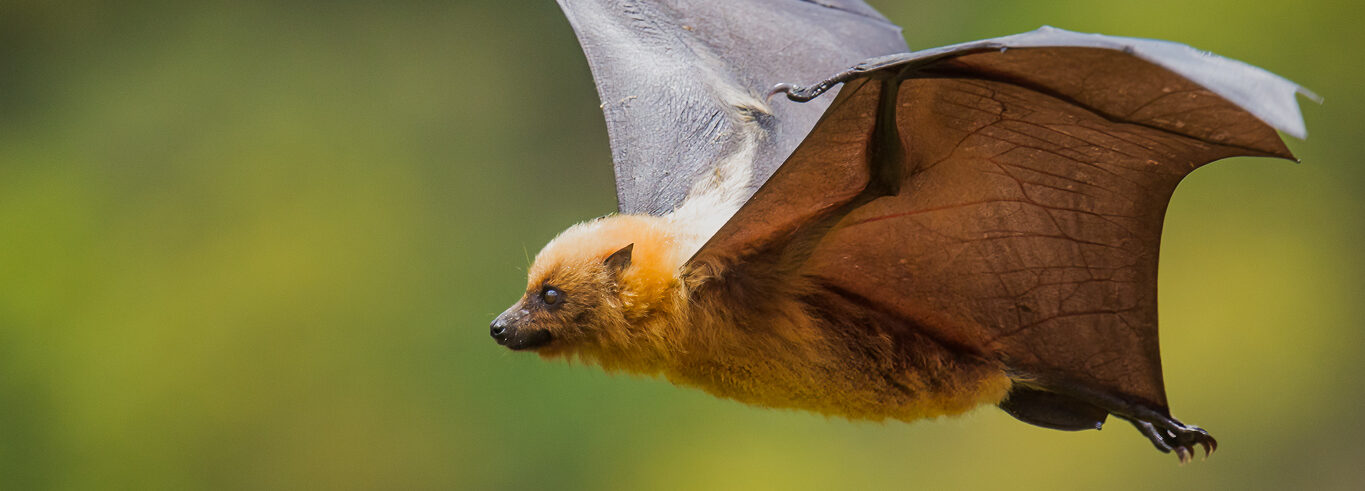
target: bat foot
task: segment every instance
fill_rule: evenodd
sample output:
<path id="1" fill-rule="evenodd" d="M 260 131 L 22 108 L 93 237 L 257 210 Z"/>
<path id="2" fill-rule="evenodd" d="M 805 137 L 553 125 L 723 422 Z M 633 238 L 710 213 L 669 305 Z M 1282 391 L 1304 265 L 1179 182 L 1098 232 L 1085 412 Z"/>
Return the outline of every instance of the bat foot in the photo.
<path id="1" fill-rule="evenodd" d="M 1196 447 L 1202 447 L 1205 459 L 1217 449 L 1217 441 L 1204 429 L 1183 423 L 1171 417 L 1165 407 L 1151 406 L 1072 382 L 1054 380 L 1043 382 L 1031 376 L 1033 383 L 1016 387 L 1000 406 L 1012 415 L 1028 423 L 1051 428 L 1069 430 L 1089 429 L 1086 424 L 1094 425 L 1105 420 L 1105 413 L 1129 421 L 1163 453 L 1175 453 L 1182 464 L 1191 461 L 1196 453 Z"/>
<path id="2" fill-rule="evenodd" d="M 1207 431 L 1195 426 L 1185 425 L 1171 418 L 1162 418 L 1156 422 L 1152 422 L 1134 419 L 1130 420 L 1139 431 L 1149 438 L 1156 447 L 1163 452 L 1174 452 L 1179 460 L 1183 464 L 1191 461 L 1196 452 L 1195 447 L 1197 445 L 1203 448 L 1205 459 L 1217 448 L 1217 441 Z"/>

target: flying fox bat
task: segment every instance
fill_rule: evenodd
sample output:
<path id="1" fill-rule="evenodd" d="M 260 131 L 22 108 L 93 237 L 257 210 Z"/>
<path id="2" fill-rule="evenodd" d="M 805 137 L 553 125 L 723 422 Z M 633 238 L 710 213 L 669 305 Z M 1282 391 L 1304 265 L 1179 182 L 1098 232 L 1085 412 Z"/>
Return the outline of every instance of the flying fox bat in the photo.
<path id="1" fill-rule="evenodd" d="M 1163 214 L 1181 177 L 1206 163 L 1233 155 L 1293 158 L 1275 129 L 1302 138 L 1306 134 L 1295 96 L 1307 90 L 1261 69 L 1170 42 L 1075 33 L 1052 28 L 911 53 L 894 25 L 860 1 L 559 0 L 584 49 L 601 98 L 613 152 L 620 213 L 569 227 L 536 255 L 523 298 L 493 321 L 490 334 L 502 345 L 548 357 L 576 357 L 609 370 L 661 375 L 674 383 L 758 406 L 802 409 L 854 419 L 905 420 L 956 414 L 991 403 L 1026 423 L 1062 430 L 1098 429 L 1110 414 L 1130 422 L 1160 450 L 1189 461 L 1197 444 L 1208 454 L 1217 446 L 1210 433 L 1172 418 L 1164 391 L 1157 335 L 1157 257 Z"/>

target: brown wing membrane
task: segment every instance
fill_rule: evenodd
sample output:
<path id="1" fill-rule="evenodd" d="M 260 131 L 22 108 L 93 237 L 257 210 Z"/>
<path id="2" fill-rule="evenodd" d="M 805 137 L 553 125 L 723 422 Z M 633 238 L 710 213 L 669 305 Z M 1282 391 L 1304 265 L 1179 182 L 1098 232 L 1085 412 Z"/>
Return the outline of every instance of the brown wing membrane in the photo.
<path id="1" fill-rule="evenodd" d="M 1182 177 L 1205 163 L 1238 154 L 1292 158 L 1274 130 L 1226 100 L 1165 69 L 1119 51 L 1091 48 L 1031 48 L 981 52 L 942 60 L 907 74 L 898 91 L 895 121 L 907 153 L 905 177 L 896 195 L 878 198 L 841 218 L 797 269 L 828 288 L 906 320 L 905 325 L 949 345 L 996 357 L 1023 376 L 1073 384 L 1168 413 L 1158 353 L 1156 303 L 1157 256 L 1162 219 L 1171 194 Z M 865 155 L 872 136 L 880 83 L 850 84 L 799 149 L 697 256 L 743 254 L 792 235 L 802 224 L 849 201 L 869 183 Z"/>

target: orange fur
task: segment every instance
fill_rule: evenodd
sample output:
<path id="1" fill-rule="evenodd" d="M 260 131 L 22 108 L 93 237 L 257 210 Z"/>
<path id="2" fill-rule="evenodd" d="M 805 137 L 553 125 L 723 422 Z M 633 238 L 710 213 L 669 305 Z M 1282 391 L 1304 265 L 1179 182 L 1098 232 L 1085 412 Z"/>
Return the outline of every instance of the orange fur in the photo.
<path id="1" fill-rule="evenodd" d="M 818 286 L 816 280 L 760 264 L 745 263 L 742 271 L 718 261 L 687 265 L 688 246 L 677 239 L 667 218 L 618 214 L 571 227 L 551 242 L 538 254 L 530 272 L 525 305 L 548 284 L 563 291 L 567 298 L 561 308 L 536 314 L 530 322 L 551 332 L 555 341 L 537 350 L 544 357 L 575 356 L 609 370 L 663 376 L 676 384 L 701 388 L 713 394 L 760 406 L 802 409 L 854 419 L 912 419 L 960 413 L 979 405 L 999 403 L 1012 385 L 999 364 L 951 350 L 925 337 L 886 327 L 899 321 L 878 315 Z M 634 244 L 631 262 L 623 271 L 612 271 L 603 261 L 627 244 Z"/>

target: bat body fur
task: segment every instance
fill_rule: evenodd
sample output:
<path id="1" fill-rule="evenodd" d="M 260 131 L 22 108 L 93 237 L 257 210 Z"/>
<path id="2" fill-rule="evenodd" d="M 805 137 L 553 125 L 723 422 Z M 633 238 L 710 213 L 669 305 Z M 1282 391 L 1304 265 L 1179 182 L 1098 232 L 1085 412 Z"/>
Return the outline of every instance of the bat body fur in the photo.
<path id="1" fill-rule="evenodd" d="M 698 265 L 686 265 L 686 242 L 677 240 L 666 217 L 616 215 L 574 226 L 555 239 L 538 255 L 530 271 L 527 293 L 520 306 L 529 313 L 521 329 L 546 329 L 555 341 L 537 350 L 544 358 L 576 357 L 609 370 L 663 376 L 675 384 L 700 388 L 715 395 L 765 407 L 802 409 L 852 419 L 915 419 L 961 413 L 982 404 L 994 404 L 1003 399 L 1012 384 L 1001 365 L 974 354 L 958 351 L 905 328 L 895 317 L 869 310 L 852 299 L 768 263 L 746 261 L 742 269 L 731 268 L 724 257 Z M 604 264 L 609 255 L 633 243 L 629 264 L 619 271 Z M 536 295 L 550 286 L 564 293 L 557 309 L 537 304 Z"/>

